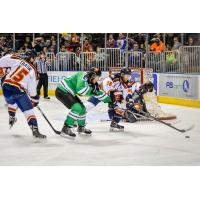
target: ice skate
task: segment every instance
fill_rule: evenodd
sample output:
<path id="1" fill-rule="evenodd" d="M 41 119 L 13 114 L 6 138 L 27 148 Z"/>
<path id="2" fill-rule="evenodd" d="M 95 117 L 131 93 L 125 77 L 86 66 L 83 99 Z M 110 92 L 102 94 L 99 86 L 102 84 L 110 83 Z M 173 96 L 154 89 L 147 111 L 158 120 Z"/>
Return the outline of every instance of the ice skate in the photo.
<path id="1" fill-rule="evenodd" d="M 79 134 L 84 134 L 90 136 L 91 136 L 92 131 L 86 128 L 84 127 L 86 126 L 78 126 L 77 131 Z"/>
<path id="2" fill-rule="evenodd" d="M 9 116 L 9 129 L 11 129 L 16 122 L 17 120 L 17 118 L 12 116 Z"/>
<path id="3" fill-rule="evenodd" d="M 31 127 L 33 135 L 35 138 L 45 139 L 46 137 L 46 135 L 41 134 L 38 129 L 38 127 L 34 126 Z"/>
<path id="4" fill-rule="evenodd" d="M 76 137 L 76 134 L 72 131 L 72 127 L 64 125 L 63 127 L 60 135 L 63 137 L 70 138 L 72 139 Z"/>
<path id="5" fill-rule="evenodd" d="M 124 131 L 124 126 L 120 125 L 114 121 L 112 121 L 110 125 L 110 131 Z"/>

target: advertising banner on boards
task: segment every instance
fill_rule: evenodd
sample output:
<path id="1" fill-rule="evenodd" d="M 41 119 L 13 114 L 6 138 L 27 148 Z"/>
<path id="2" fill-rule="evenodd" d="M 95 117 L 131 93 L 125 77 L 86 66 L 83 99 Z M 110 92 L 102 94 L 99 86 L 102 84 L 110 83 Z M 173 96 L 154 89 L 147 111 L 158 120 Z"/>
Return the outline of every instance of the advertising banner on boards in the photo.
<path id="1" fill-rule="evenodd" d="M 191 99 L 197 100 L 199 97 L 199 78 L 197 75 L 193 75 L 175 74 L 159 74 L 159 95 L 162 96 L 174 97 L 178 98 Z"/>

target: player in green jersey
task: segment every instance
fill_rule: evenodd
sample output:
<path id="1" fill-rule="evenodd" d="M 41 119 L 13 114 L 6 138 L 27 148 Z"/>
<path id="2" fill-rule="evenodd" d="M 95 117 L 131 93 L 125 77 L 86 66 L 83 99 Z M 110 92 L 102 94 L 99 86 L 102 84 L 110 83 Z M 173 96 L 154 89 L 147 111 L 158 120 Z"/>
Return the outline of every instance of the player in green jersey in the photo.
<path id="1" fill-rule="evenodd" d="M 86 114 L 86 109 L 82 102 L 78 96 L 94 96 L 105 103 L 109 103 L 112 102 L 111 98 L 104 92 L 99 89 L 99 86 L 97 82 L 98 82 L 101 75 L 101 72 L 99 68 L 93 68 L 95 67 L 91 68 L 89 72 L 78 72 L 68 77 L 64 77 L 58 85 L 55 92 L 56 98 L 64 104 L 70 111 L 67 116 L 62 129 L 61 134 L 64 136 L 76 137 L 76 134 L 72 131 L 72 127 L 73 127 L 76 121 L 77 121 L 78 126 L 77 131 L 79 133 L 83 133 L 89 135 L 91 135 L 92 131 L 88 129 L 85 128 Z"/>

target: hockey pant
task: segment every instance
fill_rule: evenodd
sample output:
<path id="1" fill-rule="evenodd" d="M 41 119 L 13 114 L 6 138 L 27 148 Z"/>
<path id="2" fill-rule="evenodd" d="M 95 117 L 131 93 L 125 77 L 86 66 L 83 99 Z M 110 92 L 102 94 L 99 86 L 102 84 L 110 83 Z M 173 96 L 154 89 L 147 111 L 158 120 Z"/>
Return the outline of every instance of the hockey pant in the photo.
<path id="1" fill-rule="evenodd" d="M 19 89 L 18 87 L 10 85 L 6 83 L 4 83 L 2 87 L 3 90 L 3 94 L 8 105 L 8 110 L 9 116 L 10 116 L 14 117 L 16 113 L 17 108 L 18 108 L 23 112 L 25 117 L 26 117 L 28 125 L 31 126 L 38 126 L 36 117 L 33 110 L 33 106 L 31 101 L 27 94 Z"/>
<path id="2" fill-rule="evenodd" d="M 76 121 L 77 121 L 78 125 L 81 126 L 85 126 L 86 116 L 86 109 L 82 102 L 81 101 L 77 96 L 74 96 L 70 93 L 59 88 L 57 88 L 55 92 L 56 98 L 66 106 L 70 111 L 67 116 L 65 121 L 65 125 L 68 126 L 73 126 Z"/>

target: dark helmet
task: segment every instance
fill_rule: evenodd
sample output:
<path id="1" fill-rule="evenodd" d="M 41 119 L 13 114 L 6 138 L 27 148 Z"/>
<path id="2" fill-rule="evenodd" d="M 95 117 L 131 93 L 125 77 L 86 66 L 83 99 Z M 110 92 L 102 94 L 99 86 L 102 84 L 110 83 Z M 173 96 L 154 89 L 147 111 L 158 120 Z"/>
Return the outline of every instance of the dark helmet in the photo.
<path id="1" fill-rule="evenodd" d="M 131 75 L 131 69 L 127 67 L 123 67 L 122 69 L 121 67 L 120 74 L 122 75 L 126 75 L 124 74 Z"/>
<path id="2" fill-rule="evenodd" d="M 141 85 L 139 90 L 141 94 L 144 94 L 148 92 L 153 92 L 154 86 L 154 84 L 150 81 L 146 82 L 145 84 Z"/>
<path id="3" fill-rule="evenodd" d="M 144 85 L 147 91 L 149 92 L 153 92 L 154 86 L 154 84 L 150 81 L 149 81 L 144 84 Z"/>
<path id="4" fill-rule="evenodd" d="M 90 78 L 91 81 L 93 79 L 97 76 L 101 76 L 102 74 L 100 69 L 96 67 L 92 67 L 88 73 L 88 74 Z"/>
<path id="5" fill-rule="evenodd" d="M 28 61 L 31 59 L 29 58 L 33 58 L 37 57 L 37 53 L 33 50 L 29 50 L 25 52 L 24 59 Z"/>

